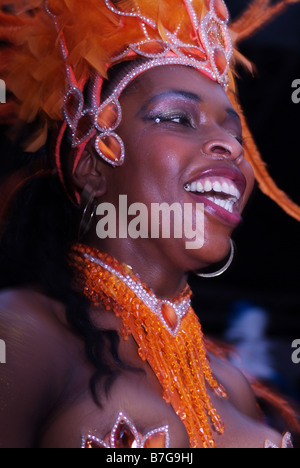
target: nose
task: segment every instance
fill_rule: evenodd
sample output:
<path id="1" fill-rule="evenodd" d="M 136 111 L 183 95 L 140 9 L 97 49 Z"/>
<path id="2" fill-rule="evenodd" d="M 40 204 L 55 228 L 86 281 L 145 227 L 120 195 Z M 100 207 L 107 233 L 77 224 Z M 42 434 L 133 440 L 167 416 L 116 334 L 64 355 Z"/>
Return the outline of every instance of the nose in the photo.
<path id="1" fill-rule="evenodd" d="M 229 135 L 228 137 L 224 138 L 213 138 L 204 143 L 202 150 L 204 155 L 217 160 L 226 159 L 233 161 L 238 161 L 244 157 L 244 150 L 241 143 L 233 136 Z"/>

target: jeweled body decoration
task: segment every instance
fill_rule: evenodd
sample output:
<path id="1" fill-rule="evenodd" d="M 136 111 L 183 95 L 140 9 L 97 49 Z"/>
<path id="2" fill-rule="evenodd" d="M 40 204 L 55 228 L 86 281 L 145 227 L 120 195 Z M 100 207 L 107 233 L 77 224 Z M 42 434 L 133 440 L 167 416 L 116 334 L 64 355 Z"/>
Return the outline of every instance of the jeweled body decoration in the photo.
<path id="1" fill-rule="evenodd" d="M 263 448 L 270 449 L 280 449 L 278 448 L 285 449 L 291 449 L 295 448 L 293 446 L 292 437 L 290 433 L 286 433 L 283 438 L 281 447 L 276 446 L 273 442 L 268 440 L 265 443 L 265 447 Z"/>
<path id="2" fill-rule="evenodd" d="M 216 380 L 212 374 L 206 352 L 201 326 L 191 306 L 191 292 L 188 286 L 178 297 L 171 301 L 161 300 L 134 274 L 129 266 L 120 263 L 114 258 L 95 249 L 78 244 L 73 247 L 70 263 L 77 273 L 78 284 L 95 307 L 103 306 L 121 318 L 123 326 L 120 332 L 126 341 L 131 335 L 137 343 L 139 356 L 150 364 L 163 389 L 165 401 L 170 404 L 185 425 L 192 448 L 217 448 L 212 433 L 212 427 L 218 434 L 224 434 L 225 426 L 211 403 L 208 392 L 210 388 L 219 398 L 226 399 L 227 395 L 225 390 Z M 120 412 L 110 433 L 103 440 L 90 432 L 83 433 L 81 448 L 169 448 L 170 441 L 169 426 L 156 427 L 145 435 L 139 433 L 133 422 L 124 413 Z M 281 448 L 293 448 L 291 434 L 287 433 L 283 436 Z M 271 441 L 265 441 L 265 448 L 279 448 Z"/>
<path id="3" fill-rule="evenodd" d="M 126 156 L 124 144 L 117 131 L 122 119 L 121 97 L 123 92 L 133 80 L 154 67 L 171 66 L 188 66 L 222 86 L 240 115 L 245 142 L 245 156 L 253 167 L 261 189 L 293 217 L 300 220 L 300 208 L 279 190 L 269 175 L 251 135 L 237 97 L 234 78 L 237 61 L 251 69 L 251 65 L 237 50 L 236 45 L 257 30 L 262 24 L 289 4 L 300 0 L 279 0 L 274 6 L 270 0 L 255 0 L 238 20 L 230 25 L 228 9 L 222 0 L 0 0 L 0 70 L 15 105 L 8 104 L 11 119 L 19 130 L 21 122 L 39 124 L 27 147 L 27 151 L 35 153 L 46 143 L 49 136 L 55 136 L 55 163 L 49 172 L 56 178 L 57 173 L 74 205 L 80 206 L 83 196 L 68 185 L 66 176 L 75 171 L 85 150 L 94 151 L 106 163 L 118 169 L 124 162 Z M 70 262 L 76 272 L 79 287 L 96 308 L 110 310 L 119 318 L 122 325 L 120 333 L 124 340 L 134 339 L 140 359 L 148 362 L 161 385 L 164 400 L 171 405 L 185 426 L 192 447 L 212 448 L 216 446 L 213 433 L 224 434 L 224 425 L 210 398 L 213 392 L 221 399 L 227 399 L 226 390 L 218 383 L 211 370 L 200 323 L 191 306 L 191 292 L 188 288 L 172 300 L 161 300 L 127 267 L 108 255 L 82 245 L 76 245 L 72 250 Z M 82 448 L 168 448 L 170 444 L 170 429 L 166 424 L 141 433 L 129 416 L 120 407 L 111 431 L 102 438 L 88 431 L 82 435 Z M 124 64 L 123 75 L 113 86 L 108 74 L 118 64 Z M 291 445 L 290 434 L 286 434 L 282 442 L 283 449 Z M 37 161 L 44 171 L 45 162 L 37 153 Z M 7 109 L 7 105 L 1 105 L 0 122 Z M 39 164 L 30 177 L 39 177 Z M 272 442 L 266 441 L 266 447 L 277 448 Z M 107 93 L 106 83 L 111 85 Z"/>
<path id="4" fill-rule="evenodd" d="M 167 425 L 150 431 L 144 436 L 138 432 L 133 423 L 121 412 L 120 412 L 112 430 L 105 438 L 105 441 L 96 437 L 92 433 L 87 433 L 82 436 L 82 443 L 81 448 L 117 448 L 121 449 L 128 448 L 169 448 L 170 439 L 169 436 L 169 429 Z"/>
<path id="5" fill-rule="evenodd" d="M 79 282 L 85 294 L 95 306 L 102 305 L 122 319 L 122 336 L 126 341 L 131 335 L 137 343 L 139 356 L 150 364 L 163 389 L 165 401 L 171 405 L 184 424 L 188 433 L 191 447 L 215 448 L 215 444 L 212 433 L 212 427 L 221 435 L 224 431 L 224 425 L 212 404 L 209 395 L 209 388 L 220 398 L 227 398 L 225 390 L 216 380 L 212 374 L 206 352 L 200 323 L 190 304 L 191 294 L 189 288 L 171 302 L 158 299 L 155 295 L 131 270 L 128 266 L 121 264 L 108 255 L 82 245 L 77 245 L 72 249 L 71 264 L 76 270 Z"/>

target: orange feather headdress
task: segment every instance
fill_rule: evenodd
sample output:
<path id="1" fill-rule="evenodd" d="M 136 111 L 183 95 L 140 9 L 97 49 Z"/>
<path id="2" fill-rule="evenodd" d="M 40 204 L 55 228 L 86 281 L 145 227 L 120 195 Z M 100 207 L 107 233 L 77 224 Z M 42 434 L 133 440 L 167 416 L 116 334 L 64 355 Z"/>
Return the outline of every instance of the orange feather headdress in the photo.
<path id="1" fill-rule="evenodd" d="M 9 111 L 13 118 L 18 107 L 18 117 L 25 122 L 33 122 L 37 117 L 43 120 L 42 131 L 30 145 L 30 151 L 36 151 L 46 140 L 48 129 L 53 123 L 60 122 L 61 126 L 56 146 L 56 159 L 58 171 L 63 182 L 62 165 L 60 147 L 67 130 L 71 129 L 75 168 L 88 142 L 94 138 L 96 151 L 105 160 L 114 166 L 122 164 L 125 155 L 123 143 L 116 131 L 121 119 L 121 107 L 118 100 L 125 87 L 141 73 L 156 66 L 172 64 L 192 66 L 224 86 L 233 104 L 241 116 L 244 132 L 246 157 L 253 167 L 260 188 L 294 218 L 300 221 L 300 208 L 279 189 L 269 175 L 249 130 L 235 91 L 234 78 L 236 62 L 241 62 L 249 68 L 251 64 L 238 52 L 235 46 L 288 5 L 299 0 L 281 0 L 273 7 L 268 0 L 255 0 L 241 17 L 229 26 L 229 13 L 223 0 L 9 0 L 0 0 L 0 41 L 8 46 L 0 48 L 0 76 L 17 99 Z M 101 89 L 109 69 L 116 64 L 131 60 L 136 62 L 103 102 L 101 102 Z M 7 109 L 3 104 L 0 108 L 0 123 L 4 120 Z"/>

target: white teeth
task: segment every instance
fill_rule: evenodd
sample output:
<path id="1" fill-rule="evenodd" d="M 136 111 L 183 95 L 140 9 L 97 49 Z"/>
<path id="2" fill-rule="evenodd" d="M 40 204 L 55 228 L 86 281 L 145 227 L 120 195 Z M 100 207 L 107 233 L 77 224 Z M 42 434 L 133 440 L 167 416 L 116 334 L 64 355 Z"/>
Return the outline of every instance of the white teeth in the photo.
<path id="1" fill-rule="evenodd" d="M 213 190 L 218 193 L 221 192 L 222 192 L 222 187 L 220 183 L 221 182 L 216 181 L 218 182 L 214 182 L 213 186 Z"/>
<path id="2" fill-rule="evenodd" d="M 192 182 L 191 184 L 188 184 L 184 187 L 187 192 L 192 192 L 205 194 L 206 193 L 210 193 L 206 198 L 229 212 L 233 213 L 234 206 L 241 197 L 241 194 L 235 185 L 231 180 L 219 177 L 217 181 L 215 176 L 214 178 L 207 179 L 205 180 Z M 218 194 L 224 194 L 228 196 L 227 198 L 222 198 Z M 218 195 L 214 196 L 209 192 L 214 192 Z"/>
<path id="3" fill-rule="evenodd" d="M 197 191 L 201 193 L 205 191 L 203 186 L 201 182 L 198 182 L 197 185 Z"/>
<path id="4" fill-rule="evenodd" d="M 234 213 L 233 212 L 234 203 L 237 201 L 229 200 L 225 200 L 215 197 L 207 197 L 207 200 L 209 200 L 213 202 L 215 204 L 230 212 L 230 213 Z"/>
<path id="5" fill-rule="evenodd" d="M 223 182 L 222 187 L 222 191 L 225 193 L 230 194 L 230 190 L 229 185 L 227 182 Z"/>
<path id="6" fill-rule="evenodd" d="M 213 187 L 211 182 L 208 180 L 206 180 L 204 184 L 204 189 L 207 193 L 208 192 L 212 191 Z"/>
<path id="7" fill-rule="evenodd" d="M 232 185 L 230 186 L 229 187 L 229 193 L 233 196 L 237 196 L 238 190 Z"/>
<path id="8" fill-rule="evenodd" d="M 197 191 L 197 182 L 193 182 L 190 187 L 190 191 L 195 192 Z"/>
<path id="9" fill-rule="evenodd" d="M 196 181 L 188 184 L 184 187 L 186 191 L 190 192 L 196 192 L 200 193 L 211 192 L 213 191 L 217 193 L 222 193 L 226 195 L 230 195 L 238 200 L 241 198 L 241 194 L 233 182 L 227 179 L 221 178 L 218 180 L 212 180 L 207 179 L 204 181 Z"/>

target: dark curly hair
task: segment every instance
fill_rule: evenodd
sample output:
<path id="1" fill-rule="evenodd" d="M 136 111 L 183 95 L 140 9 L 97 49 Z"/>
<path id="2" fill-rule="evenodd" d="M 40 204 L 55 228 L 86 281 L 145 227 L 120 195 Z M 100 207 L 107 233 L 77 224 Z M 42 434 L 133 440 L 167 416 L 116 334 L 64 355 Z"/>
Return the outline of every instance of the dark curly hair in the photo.
<path id="1" fill-rule="evenodd" d="M 97 384 L 101 379 L 107 393 L 117 373 L 105 360 L 103 351 L 108 341 L 115 364 L 114 368 L 130 368 L 120 361 L 118 353 L 119 338 L 117 332 L 96 328 L 90 320 L 89 311 L 90 302 L 75 288 L 74 275 L 68 261 L 68 257 L 72 244 L 77 241 L 80 214 L 78 208 L 71 203 L 64 190 L 56 172 L 52 169 L 50 147 L 46 146 L 36 153 L 25 153 L 20 150 L 20 145 L 11 145 L 4 135 L 1 136 L 2 145 L 0 161 L 0 194 L 2 206 L 2 218 L 0 222 L 0 290 L 15 288 L 30 287 L 64 304 L 67 321 L 75 333 L 81 336 L 85 343 L 86 352 L 90 361 L 95 367 L 95 373 L 91 380 L 90 386 L 95 402 L 101 406 L 101 403 L 97 397 Z M 15 193 L 7 199 L 7 190 L 13 186 Z"/>
<path id="2" fill-rule="evenodd" d="M 120 368 L 138 372 L 120 360 L 118 353 L 119 337 L 115 331 L 97 329 L 90 320 L 89 311 L 90 304 L 84 296 L 76 290 L 74 274 L 69 265 L 68 257 L 72 244 L 77 241 L 81 215 L 80 210 L 70 200 L 58 176 L 53 157 L 53 143 L 57 129 L 53 129 L 45 146 L 36 153 L 27 153 L 22 150 L 24 143 L 36 130 L 37 121 L 24 128 L 16 141 L 6 138 L 8 128 L 0 127 L 1 150 L 0 161 L 0 216 L 0 290 L 8 288 L 33 287 L 50 297 L 64 304 L 68 322 L 74 331 L 81 336 L 84 341 L 88 357 L 96 370 L 91 382 L 91 390 L 95 401 L 100 404 L 96 390 L 97 383 L 101 380 L 105 382 L 105 390 L 108 391 Z M 105 80 L 102 89 L 102 98 L 104 99 L 118 80 L 126 74 L 132 65 L 125 62 L 110 69 L 108 80 Z M 68 173 L 67 160 L 72 151 L 70 141 L 70 136 L 67 132 L 62 142 L 62 154 L 66 156 L 63 169 L 64 175 Z M 104 349 L 108 343 L 115 365 L 115 371 L 104 359 Z M 131 85 L 123 93 L 130 92 Z M 89 82 L 85 89 L 89 93 Z"/>

